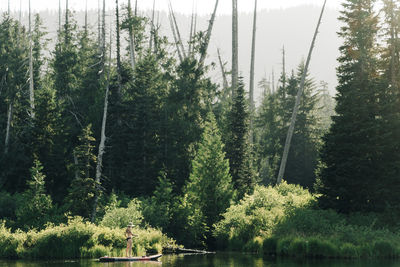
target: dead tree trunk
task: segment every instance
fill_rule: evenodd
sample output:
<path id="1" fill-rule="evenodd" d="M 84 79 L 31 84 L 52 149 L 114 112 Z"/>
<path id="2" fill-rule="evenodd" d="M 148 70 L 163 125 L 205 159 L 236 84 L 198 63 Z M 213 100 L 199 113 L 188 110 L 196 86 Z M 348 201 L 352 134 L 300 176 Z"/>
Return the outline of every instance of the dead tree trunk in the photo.
<path id="1" fill-rule="evenodd" d="M 179 29 L 173 8 L 170 0 L 169 3 L 170 12 L 172 16 L 173 24 L 175 28 L 176 32 L 176 35 L 179 42 L 180 48 L 181 46 L 181 51 L 184 59 L 186 59 L 186 53 L 183 44 Z"/>
<path id="2" fill-rule="evenodd" d="M 256 32 L 257 12 L 257 0 L 255 0 L 254 12 L 253 21 L 253 26 L 252 43 L 250 71 L 250 84 L 249 97 L 250 117 L 250 144 L 253 144 L 253 114 L 255 109 L 254 98 L 254 86 L 255 66 L 255 58 L 256 38 Z"/>
<path id="3" fill-rule="evenodd" d="M 20 4 L 19 17 L 19 21 L 21 24 L 22 26 L 22 0 L 20 0 Z"/>
<path id="4" fill-rule="evenodd" d="M 85 24 L 84 28 L 86 35 L 88 31 L 88 1 L 86 0 L 85 13 Z"/>
<path id="5" fill-rule="evenodd" d="M 68 0 L 66 0 L 66 11 L 65 18 L 65 22 L 66 28 L 69 24 L 69 16 L 68 11 L 69 5 L 68 4 Z"/>
<path id="6" fill-rule="evenodd" d="M 98 43 L 100 47 L 101 41 L 101 7 L 100 9 L 101 4 L 100 0 L 98 0 L 98 4 L 97 19 L 98 35 Z"/>
<path id="7" fill-rule="evenodd" d="M 153 0 L 153 5 L 152 14 L 151 23 L 150 27 L 151 25 L 150 36 L 149 46 L 149 50 L 151 53 L 153 46 L 153 33 L 155 29 L 154 24 L 155 8 L 155 0 Z"/>
<path id="8" fill-rule="evenodd" d="M 106 58 L 106 0 L 103 0 L 102 17 L 102 42 L 101 46 L 102 52 L 102 64 L 103 72 L 104 74 L 104 69 Z"/>
<path id="9" fill-rule="evenodd" d="M 11 125 L 13 113 L 13 101 L 11 101 L 8 108 L 7 121 L 6 134 L 5 141 L 5 145 L 4 154 L 8 154 L 9 146 L 10 135 Z"/>
<path id="10" fill-rule="evenodd" d="M 197 11 L 196 9 L 194 20 L 193 35 L 194 37 L 196 35 L 197 31 L 197 19 L 198 13 L 197 15 Z M 193 48 L 192 49 L 193 51 Z"/>
<path id="11" fill-rule="evenodd" d="M 188 52 L 188 56 L 191 57 L 192 53 L 192 49 L 194 34 L 193 34 L 194 18 L 194 5 L 192 8 L 191 23 L 190 28 L 189 45 Z"/>
<path id="12" fill-rule="evenodd" d="M 282 86 L 284 90 L 283 90 L 285 93 L 286 83 L 286 66 L 285 51 L 285 47 L 283 47 L 282 52 Z"/>
<path id="13" fill-rule="evenodd" d="M 35 110 L 34 91 L 34 83 L 33 72 L 33 68 L 32 41 L 32 35 L 31 16 L 31 0 L 29 0 L 29 85 L 30 105 L 30 111 L 29 113 L 31 118 L 34 119 L 35 115 Z"/>
<path id="14" fill-rule="evenodd" d="M 317 25 L 312 41 L 303 73 L 298 91 L 296 98 L 295 104 L 292 115 L 290 126 L 288 131 L 283 154 L 282 158 L 279 172 L 277 180 L 277 184 L 281 183 L 283 178 L 286 166 L 289 151 L 294 131 L 296 120 L 297 115 L 302 95 L 304 88 L 305 81 L 312 54 L 315 44 L 316 39 L 322 19 L 326 4 L 326 0 L 325 0 L 323 5 L 319 19 Z"/>
<path id="15" fill-rule="evenodd" d="M 96 172 L 95 184 L 96 188 L 95 195 L 92 212 L 91 218 L 91 222 L 94 222 L 96 218 L 97 207 L 100 195 L 101 189 L 102 166 L 103 156 L 105 152 L 105 147 L 106 137 L 105 132 L 107 120 L 108 108 L 108 104 L 109 90 L 111 71 L 111 65 L 112 45 L 112 41 L 111 26 L 110 28 L 110 42 L 109 59 L 109 63 L 107 79 L 106 84 L 106 89 L 104 101 L 104 105 L 102 123 L 100 142 L 99 147 L 97 159 Z"/>
<path id="16" fill-rule="evenodd" d="M 232 0 L 232 98 L 234 98 L 235 94 L 236 89 L 237 91 L 238 81 L 238 23 L 237 4 L 237 0 Z"/>
<path id="17" fill-rule="evenodd" d="M 180 50 L 181 49 L 179 43 L 178 37 L 177 37 L 171 13 L 170 12 L 169 18 L 171 30 L 173 34 L 174 39 L 176 46 L 179 59 L 181 63 L 183 62 L 183 58 L 182 54 Z"/>
<path id="18" fill-rule="evenodd" d="M 210 40 L 213 27 L 216 15 L 217 8 L 218 6 L 219 0 L 216 0 L 216 1 L 213 13 L 209 22 L 208 28 L 204 42 L 201 52 L 201 56 L 199 61 L 199 65 L 201 69 L 202 67 L 207 54 L 207 50 L 209 45 Z"/>
<path id="19" fill-rule="evenodd" d="M 61 32 L 62 23 L 61 20 L 62 22 L 62 17 L 61 4 L 61 0 L 59 0 L 59 9 L 58 14 L 59 12 L 58 16 L 59 15 L 58 21 L 59 19 L 58 23 L 59 21 L 59 32 Z"/>
<path id="20" fill-rule="evenodd" d="M 272 93 L 275 93 L 276 90 L 275 85 L 275 72 L 273 67 L 272 70 L 271 76 L 272 84 Z"/>
<path id="21" fill-rule="evenodd" d="M 130 24 L 129 27 L 129 39 L 130 57 L 130 61 L 132 69 L 134 69 L 135 65 L 135 51 L 134 36 L 134 32 L 133 25 Z M 131 24 L 132 13 L 131 4 L 131 0 L 129 0 L 128 3 L 128 17 Z"/>
<path id="22" fill-rule="evenodd" d="M 221 70 L 223 81 L 223 87 L 225 93 L 227 91 L 229 86 L 223 62 L 220 54 L 220 50 L 218 48 L 217 50 L 218 58 Z"/>
<path id="23" fill-rule="evenodd" d="M 13 108 L 14 108 L 13 104 L 14 104 L 12 99 L 9 104 L 8 110 L 7 121 L 6 134 L 5 141 L 5 145 L 4 154 L 8 154 L 9 149 L 9 145 L 10 135 L 11 125 L 13 114 Z"/>
<path id="24" fill-rule="evenodd" d="M 116 50 L 117 64 L 117 68 L 118 86 L 118 97 L 120 97 L 121 93 L 121 64 L 120 45 L 120 31 L 119 12 L 119 5 L 118 0 L 115 1 L 116 5 L 116 11 L 115 9 L 116 15 Z"/>

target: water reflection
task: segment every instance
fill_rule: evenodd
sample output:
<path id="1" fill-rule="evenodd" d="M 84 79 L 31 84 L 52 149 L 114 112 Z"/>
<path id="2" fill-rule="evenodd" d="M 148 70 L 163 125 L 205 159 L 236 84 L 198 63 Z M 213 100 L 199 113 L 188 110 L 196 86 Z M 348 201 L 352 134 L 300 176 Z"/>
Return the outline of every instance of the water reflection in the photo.
<path id="1" fill-rule="evenodd" d="M 388 267 L 400 267 L 400 261 L 393 261 L 387 260 L 379 261 L 375 260 L 355 261 L 350 260 L 346 261 L 328 260 L 305 260 L 264 258 L 256 255 L 244 254 L 222 253 L 217 254 L 203 255 L 185 255 L 163 256 L 160 262 L 131 262 L 109 263 L 101 263 L 95 260 L 73 261 L 0 261 L 0 267 L 88 267 L 163 267 L 248 267 L 296 267 L 300 266 L 305 267 Z"/>

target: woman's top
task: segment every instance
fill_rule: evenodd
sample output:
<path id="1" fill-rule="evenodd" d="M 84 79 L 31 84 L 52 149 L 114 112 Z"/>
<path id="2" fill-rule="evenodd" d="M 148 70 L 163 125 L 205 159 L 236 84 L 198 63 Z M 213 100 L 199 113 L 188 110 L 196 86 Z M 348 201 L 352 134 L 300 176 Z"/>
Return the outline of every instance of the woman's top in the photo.
<path id="1" fill-rule="evenodd" d="M 133 237 L 133 234 L 129 228 L 127 228 L 125 234 L 127 238 L 126 239 L 127 241 Z"/>

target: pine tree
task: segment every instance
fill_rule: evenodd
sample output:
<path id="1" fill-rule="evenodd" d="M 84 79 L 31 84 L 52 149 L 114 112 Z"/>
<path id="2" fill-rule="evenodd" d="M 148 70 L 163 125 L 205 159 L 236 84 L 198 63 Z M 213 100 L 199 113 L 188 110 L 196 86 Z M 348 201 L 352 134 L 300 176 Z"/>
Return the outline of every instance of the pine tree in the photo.
<path id="1" fill-rule="evenodd" d="M 338 34 L 344 40 L 344 44 L 340 47 L 341 54 L 339 58 L 338 76 L 339 82 L 336 99 L 337 103 L 336 111 L 337 115 L 333 117 L 333 123 L 329 133 L 325 137 L 325 142 L 322 152 L 321 158 L 323 166 L 321 172 L 319 191 L 322 195 L 320 199 L 321 206 L 332 208 L 342 212 L 380 210 L 385 199 L 381 195 L 379 186 L 386 178 L 380 173 L 381 153 L 382 136 L 380 129 L 382 122 L 382 115 L 380 114 L 378 93 L 380 89 L 378 78 L 377 61 L 378 52 L 377 44 L 378 19 L 374 11 L 374 1 L 368 0 L 348 0 L 343 4 L 344 10 L 340 19 L 345 25 Z"/>
<path id="2" fill-rule="evenodd" d="M 228 132 L 226 140 L 226 150 L 230 165 L 230 172 L 235 188 L 238 192 L 240 198 L 244 196 L 247 193 L 251 193 L 255 185 L 257 178 L 254 170 L 252 145 L 251 145 L 249 137 L 249 120 L 248 101 L 246 98 L 244 90 L 244 85 L 240 79 L 239 81 L 239 85 L 235 93 L 233 104 L 227 118 L 228 122 Z"/>

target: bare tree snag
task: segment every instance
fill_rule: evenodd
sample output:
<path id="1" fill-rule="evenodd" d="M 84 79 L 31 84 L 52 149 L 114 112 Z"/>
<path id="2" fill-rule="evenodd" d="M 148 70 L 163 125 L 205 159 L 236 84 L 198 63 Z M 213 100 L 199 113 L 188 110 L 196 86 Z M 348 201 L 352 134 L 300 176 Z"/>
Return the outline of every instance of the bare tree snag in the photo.
<path id="1" fill-rule="evenodd" d="M 97 207 L 99 198 L 100 196 L 101 188 L 102 166 L 103 156 L 105 152 L 105 147 L 106 137 L 105 132 L 107 120 L 108 108 L 108 103 L 109 91 L 111 72 L 111 66 L 112 44 L 112 39 L 111 26 L 110 28 L 110 44 L 108 68 L 108 72 L 106 84 L 106 89 L 104 101 L 104 105 L 102 123 L 100 142 L 99 147 L 97 159 L 96 172 L 95 184 L 96 188 L 91 218 L 91 222 L 94 222 L 96 218 Z"/>
<path id="2" fill-rule="evenodd" d="M 215 6 L 210 20 L 209 23 L 206 35 L 204 42 L 204 44 L 202 44 L 201 55 L 199 62 L 199 65 L 201 69 L 202 67 L 207 54 L 207 51 L 209 44 L 214 23 L 216 15 L 217 8 L 218 6 L 219 0 L 216 0 Z"/>
<path id="3" fill-rule="evenodd" d="M 295 104 L 292 115 L 291 121 L 287 135 L 283 154 L 282 158 L 279 172 L 277 180 L 277 184 L 281 183 L 283 178 L 286 166 L 288 155 L 290 148 L 291 142 L 293 135 L 297 116 L 304 87 L 306 77 L 312 54 L 315 44 L 316 39 L 322 19 L 324 12 L 327 0 L 325 0 L 322 9 L 313 38 L 311 44 L 306 63 L 303 72 L 300 84 L 296 98 Z"/>
<path id="4" fill-rule="evenodd" d="M 32 120 L 35 116 L 35 109 L 34 92 L 34 88 L 33 69 L 33 54 L 32 56 L 33 51 L 32 44 L 32 37 L 31 8 L 31 0 L 29 0 L 29 49 L 29 86 L 30 106 L 30 111 L 29 113 Z"/>
<path id="5" fill-rule="evenodd" d="M 249 96 L 250 118 L 250 144 L 253 144 L 253 114 L 255 109 L 254 98 L 254 87 L 255 65 L 255 60 L 256 38 L 256 33 L 257 11 L 257 0 L 255 0 L 254 12 L 253 21 L 253 27 L 252 42 L 250 72 L 250 84 Z"/>
<path id="6" fill-rule="evenodd" d="M 232 0 L 232 98 L 234 98 L 235 94 L 236 89 L 237 91 L 238 81 L 238 17 L 237 4 L 237 0 Z"/>

